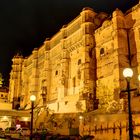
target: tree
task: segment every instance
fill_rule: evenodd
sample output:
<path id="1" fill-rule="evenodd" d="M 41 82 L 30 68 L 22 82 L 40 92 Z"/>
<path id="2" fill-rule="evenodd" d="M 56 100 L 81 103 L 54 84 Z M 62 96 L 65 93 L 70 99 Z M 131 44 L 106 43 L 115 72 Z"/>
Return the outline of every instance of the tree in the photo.
<path id="1" fill-rule="evenodd" d="M 113 113 L 118 112 L 123 110 L 123 101 L 122 99 L 116 100 L 114 100 L 114 92 L 113 90 L 111 91 L 108 86 L 103 84 L 104 83 L 99 82 L 101 83 L 98 83 L 97 88 L 97 95 L 99 99 L 99 109 L 103 112 Z"/>
<path id="2" fill-rule="evenodd" d="M 121 99 L 118 101 L 113 100 L 110 102 L 109 103 L 107 107 L 106 111 L 110 113 L 122 112 L 123 110 L 123 99 Z"/>
<path id="3" fill-rule="evenodd" d="M 97 88 L 97 98 L 99 98 L 99 108 L 102 112 L 106 112 L 110 102 L 113 100 L 113 94 L 108 87 L 108 86 L 105 85 L 101 83 L 98 83 Z"/>

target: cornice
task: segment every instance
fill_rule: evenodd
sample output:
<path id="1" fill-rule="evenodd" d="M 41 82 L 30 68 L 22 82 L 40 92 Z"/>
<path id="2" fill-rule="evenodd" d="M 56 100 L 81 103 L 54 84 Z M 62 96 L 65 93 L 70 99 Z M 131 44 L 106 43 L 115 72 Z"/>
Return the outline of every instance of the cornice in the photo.
<path id="1" fill-rule="evenodd" d="M 83 42 L 82 44 L 82 41 L 79 41 L 74 44 L 68 47 L 67 50 L 69 53 L 72 52 L 78 48 L 82 46 Z"/>
<path id="2" fill-rule="evenodd" d="M 96 33 L 98 33 L 112 25 L 112 21 L 110 20 L 105 20 L 102 25 L 102 26 L 96 29 L 95 32 Z"/>

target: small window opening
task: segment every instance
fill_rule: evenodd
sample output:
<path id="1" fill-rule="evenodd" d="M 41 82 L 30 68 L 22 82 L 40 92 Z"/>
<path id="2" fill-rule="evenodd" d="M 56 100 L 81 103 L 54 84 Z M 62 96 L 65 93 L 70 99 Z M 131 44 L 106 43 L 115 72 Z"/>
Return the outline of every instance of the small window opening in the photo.
<path id="1" fill-rule="evenodd" d="M 78 60 L 78 65 L 82 64 L 81 63 L 81 59 Z"/>
<path id="2" fill-rule="evenodd" d="M 56 70 L 55 75 L 58 75 L 58 71 L 57 72 Z"/>
<path id="3" fill-rule="evenodd" d="M 103 56 L 104 54 L 104 48 L 101 48 L 100 51 L 100 55 Z"/>

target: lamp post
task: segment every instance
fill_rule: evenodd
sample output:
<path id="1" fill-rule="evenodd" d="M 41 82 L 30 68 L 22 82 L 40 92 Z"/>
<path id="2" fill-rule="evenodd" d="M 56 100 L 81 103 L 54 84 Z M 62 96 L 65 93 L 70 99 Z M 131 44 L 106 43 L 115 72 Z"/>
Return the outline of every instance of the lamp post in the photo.
<path id="1" fill-rule="evenodd" d="M 31 130 L 30 136 L 30 140 L 32 140 L 32 136 L 33 128 L 33 115 L 34 103 L 35 99 L 36 101 L 36 96 L 35 95 L 31 95 L 30 97 L 31 105 L 31 119 L 30 132 Z"/>
<path id="2" fill-rule="evenodd" d="M 131 99 L 130 90 L 131 92 L 130 85 L 130 79 L 132 78 L 133 74 L 133 72 L 131 68 L 125 68 L 123 71 L 123 75 L 126 79 L 127 83 L 127 87 L 128 99 L 128 108 L 129 122 L 129 139 L 132 140 L 133 140 L 133 130 L 132 121 L 131 106 Z"/>

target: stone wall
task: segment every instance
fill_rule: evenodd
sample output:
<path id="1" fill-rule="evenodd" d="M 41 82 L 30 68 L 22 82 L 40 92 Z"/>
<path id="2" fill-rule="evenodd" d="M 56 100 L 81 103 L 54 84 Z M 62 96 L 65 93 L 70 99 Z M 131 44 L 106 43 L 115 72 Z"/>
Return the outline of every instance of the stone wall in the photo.
<path id="1" fill-rule="evenodd" d="M 31 55 L 25 58 L 19 55 L 13 58 L 13 63 L 10 78 L 10 89 L 9 100 L 18 99 L 19 96 L 21 108 L 30 108 L 30 102 L 29 98 L 31 94 L 35 94 L 37 98 L 35 105 L 38 106 L 47 106 L 56 113 L 64 113 L 90 111 L 94 110 L 98 108 L 101 112 L 105 112 L 114 104 L 117 106 L 113 106 L 115 110 L 120 109 L 120 110 L 124 109 L 123 106 L 124 100 L 120 100 L 121 96 L 121 91 L 126 88 L 126 83 L 123 77 L 122 72 L 124 68 L 130 66 L 133 68 L 135 75 L 132 79 L 132 88 L 139 88 L 137 76 L 140 71 L 139 64 L 139 54 L 140 50 L 139 47 L 140 39 L 139 30 L 140 26 L 139 21 L 139 8 L 139 4 L 124 14 L 118 8 L 110 16 L 105 13 L 96 13 L 90 8 L 85 7 L 78 17 L 68 24 L 63 26 L 58 33 L 51 38 L 47 38 L 44 42 L 42 46 L 33 50 Z M 118 104 L 120 108 L 117 108 Z"/>

